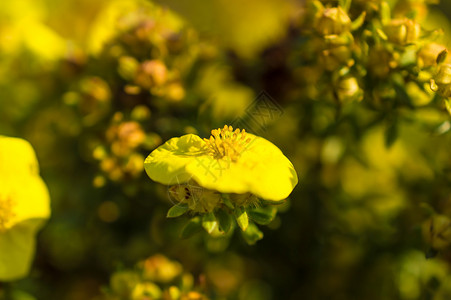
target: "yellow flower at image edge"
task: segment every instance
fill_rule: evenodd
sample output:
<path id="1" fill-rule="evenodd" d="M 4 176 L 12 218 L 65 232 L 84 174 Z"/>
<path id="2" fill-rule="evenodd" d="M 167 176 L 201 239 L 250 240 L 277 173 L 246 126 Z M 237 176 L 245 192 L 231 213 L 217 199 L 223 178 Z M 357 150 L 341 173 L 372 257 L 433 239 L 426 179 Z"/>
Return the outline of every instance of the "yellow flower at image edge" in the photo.
<path id="1" fill-rule="evenodd" d="M 241 194 L 250 193 L 262 199 L 273 201 L 279 201 L 288 197 L 299 180 L 292 164 L 277 147 L 266 139 L 238 130 L 226 125 L 223 129 L 212 130 L 211 139 L 203 139 L 196 135 L 188 134 L 178 138 L 173 138 L 152 152 L 145 161 L 145 168 L 148 175 L 154 181 L 167 185 L 175 185 L 193 180 L 200 186 L 207 189 L 230 194 Z"/>
<path id="2" fill-rule="evenodd" d="M 47 187 L 39 175 L 38 163 L 33 149 L 29 143 L 22 139 L 0 136 L 0 281 L 9 281 L 18 279 L 27 275 L 34 255 L 36 233 L 50 216 L 50 202 Z"/>

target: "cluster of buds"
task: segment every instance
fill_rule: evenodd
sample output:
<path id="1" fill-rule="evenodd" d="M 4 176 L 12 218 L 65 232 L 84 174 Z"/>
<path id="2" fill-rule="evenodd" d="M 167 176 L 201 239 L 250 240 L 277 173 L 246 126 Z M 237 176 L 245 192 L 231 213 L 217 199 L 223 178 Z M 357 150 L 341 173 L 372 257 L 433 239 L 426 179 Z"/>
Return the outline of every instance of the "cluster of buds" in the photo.
<path id="1" fill-rule="evenodd" d="M 130 56 L 121 56 L 118 60 L 118 72 L 128 83 L 124 88 L 124 92 L 130 95 L 138 95 L 144 92 L 150 92 L 150 94 L 163 98 L 169 101 L 181 101 L 185 96 L 185 90 L 181 82 L 180 75 L 177 70 L 169 70 L 165 63 L 160 59 L 145 60 L 141 62 Z"/>
<path id="2" fill-rule="evenodd" d="M 111 180 L 116 182 L 121 181 L 126 181 L 140 176 L 143 170 L 143 164 L 144 158 L 141 152 L 144 149 L 152 149 L 162 142 L 160 138 L 157 134 L 146 134 L 143 129 L 142 125 L 136 120 L 124 120 L 124 115 L 118 111 L 113 117 L 112 122 L 106 130 L 105 136 L 105 140 L 94 148 L 92 154 L 95 159 L 99 161 L 100 169 L 105 176 Z M 95 177 L 94 185 L 100 187 L 105 183 L 103 175 Z M 146 108 L 137 106 L 137 110 L 145 110 Z"/>
<path id="3" fill-rule="evenodd" d="M 139 178 L 143 171 L 144 152 L 153 149 L 161 143 L 160 134 L 169 128 L 163 128 L 162 123 L 172 123 L 167 116 L 173 115 L 170 109 L 179 109 L 173 103 L 183 101 L 187 92 L 183 81 L 191 70 L 194 63 L 203 57 L 196 34 L 191 29 L 166 21 L 174 16 L 168 11 L 151 11 L 160 9 L 152 6 L 154 8 L 139 9 L 129 14 L 118 22 L 119 30 L 94 57 L 88 57 L 85 66 L 89 66 L 84 75 L 74 86 L 73 90 L 65 94 L 64 102 L 75 109 L 81 121 L 83 149 L 87 148 L 89 159 L 93 158 L 98 164 L 99 174 L 94 180 L 94 186 L 103 186 L 108 179 L 114 182 L 123 182 Z M 157 116 L 166 115 L 161 123 Z M 151 112 L 156 112 L 155 118 L 150 118 Z M 159 114 L 160 110 L 166 113 Z"/>
<path id="4" fill-rule="evenodd" d="M 64 102 L 68 105 L 76 107 L 81 116 L 83 125 L 87 126 L 91 126 L 99 122 L 109 114 L 112 108 L 112 93 L 109 84 L 101 78 L 97 76 L 86 76 L 79 81 L 77 91 L 68 92 L 64 96 Z"/>
<path id="5" fill-rule="evenodd" d="M 447 55 L 447 51 L 443 50 L 437 57 L 436 61 L 438 65 L 437 71 L 435 75 L 431 80 L 431 89 L 436 92 L 447 100 L 451 97 L 451 64 L 443 63 L 446 59 Z"/>
<path id="6" fill-rule="evenodd" d="M 434 251 L 441 250 L 447 247 L 451 244 L 451 219 L 445 215 L 435 214 L 424 222 L 422 226 L 422 231 L 423 237 L 426 242 L 430 248 Z"/>
<path id="7" fill-rule="evenodd" d="M 299 51 L 301 66 L 294 70 L 312 69 L 321 70 L 314 77 L 315 82 L 299 80 L 301 85 L 314 85 L 316 89 L 306 87 L 305 96 L 313 98 L 329 99 L 341 103 L 352 102 L 362 100 L 372 106 L 391 101 L 394 108 L 400 105 L 394 103 L 406 95 L 415 98 L 406 87 L 410 83 L 414 83 L 424 89 L 435 72 L 437 55 L 444 50 L 444 46 L 434 41 L 440 31 L 424 31 L 420 24 L 425 15 L 429 1 L 420 0 L 416 1 L 406 0 L 400 1 L 391 9 L 387 1 L 383 0 L 367 1 L 343 1 L 311 0 L 306 2 L 304 13 L 304 21 L 300 30 L 301 34 L 307 38 Z M 442 64 L 434 78 L 439 95 L 449 96 L 446 78 L 447 66 Z M 412 106 L 416 104 L 412 99 L 408 99 L 402 104 Z M 304 74 L 296 73 L 296 77 Z M 432 99 L 434 96 L 426 93 Z M 364 95 L 363 90 L 367 91 Z"/>
<path id="8" fill-rule="evenodd" d="M 170 260 L 166 257 L 160 254 L 156 254 L 141 262 L 139 262 L 134 270 L 125 270 L 117 272 L 112 275 L 109 288 L 106 291 L 105 300 L 202 300 L 206 300 L 210 299 L 202 292 L 202 288 L 194 285 L 194 277 L 189 273 L 185 271 L 180 263 Z"/>

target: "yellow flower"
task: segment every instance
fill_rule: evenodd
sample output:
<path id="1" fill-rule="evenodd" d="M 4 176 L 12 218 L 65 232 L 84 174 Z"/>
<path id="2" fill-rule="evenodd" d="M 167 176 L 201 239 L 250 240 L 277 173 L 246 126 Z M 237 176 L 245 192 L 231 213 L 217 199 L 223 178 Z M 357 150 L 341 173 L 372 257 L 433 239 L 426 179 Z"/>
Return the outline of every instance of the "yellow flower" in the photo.
<path id="1" fill-rule="evenodd" d="M 273 201 L 279 201 L 287 198 L 298 182 L 297 174 L 292 164 L 275 145 L 265 139 L 238 129 L 234 130 L 231 126 L 226 126 L 222 129 L 212 130 L 210 139 L 203 139 L 193 134 L 188 134 L 178 138 L 173 138 L 152 152 L 145 161 L 145 168 L 148 175 L 154 181 L 167 185 L 174 185 L 193 181 L 203 188 L 227 194 L 245 194 L 250 193 L 262 199 Z"/>
<path id="2" fill-rule="evenodd" d="M 39 175 L 38 163 L 34 152 L 30 144 L 22 139 L 0 136 L 0 281 L 11 281 L 26 276 L 29 270 L 34 253 L 36 233 L 50 215 L 49 194 L 45 184 Z"/>

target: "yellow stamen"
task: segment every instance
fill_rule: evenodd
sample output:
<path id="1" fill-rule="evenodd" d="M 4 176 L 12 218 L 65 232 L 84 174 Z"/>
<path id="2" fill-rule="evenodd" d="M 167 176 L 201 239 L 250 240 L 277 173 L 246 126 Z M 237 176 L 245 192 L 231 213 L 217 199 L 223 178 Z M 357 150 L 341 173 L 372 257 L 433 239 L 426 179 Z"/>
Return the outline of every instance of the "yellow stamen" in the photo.
<path id="1" fill-rule="evenodd" d="M 208 150 L 209 154 L 218 159 L 229 159 L 234 162 L 236 162 L 247 147 L 251 139 L 246 137 L 246 133 L 244 129 L 240 131 L 238 128 L 234 131 L 232 126 L 225 125 L 223 129 L 219 128 L 211 131 L 211 135 L 209 139 L 203 139 L 206 143 Z"/>
<path id="2" fill-rule="evenodd" d="M 14 208 L 15 204 L 13 200 L 9 197 L 4 197 L 0 196 L 0 232 L 4 231 L 10 227 L 11 222 L 16 215 L 14 212 Z"/>

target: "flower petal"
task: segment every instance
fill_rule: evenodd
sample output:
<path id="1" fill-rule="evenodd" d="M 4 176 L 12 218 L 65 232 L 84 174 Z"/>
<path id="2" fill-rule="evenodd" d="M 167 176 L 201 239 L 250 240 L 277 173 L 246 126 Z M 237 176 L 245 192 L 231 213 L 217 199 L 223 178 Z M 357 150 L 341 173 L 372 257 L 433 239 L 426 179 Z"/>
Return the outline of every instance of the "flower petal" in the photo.
<path id="1" fill-rule="evenodd" d="M 208 189 L 212 189 L 224 193 L 235 193 L 240 194 L 249 192 L 263 199 L 275 201 L 279 201 L 287 198 L 298 182 L 298 178 L 293 166 L 291 163 L 275 145 L 263 138 L 250 134 L 246 136 L 251 138 L 249 145 L 241 154 L 240 159 L 236 162 L 230 162 L 205 155 L 197 158 L 195 162 L 191 162 L 186 168 L 187 172 L 192 175 L 194 180 L 201 186 Z"/>
<path id="2" fill-rule="evenodd" d="M 30 220 L 23 222 L 0 234 L 0 253 L 3 253 L 0 256 L 0 281 L 10 281 L 22 278 L 22 277 L 26 276 L 29 271 L 35 251 L 35 237 L 36 231 L 42 226 L 42 221 L 36 220 Z"/>
<path id="3" fill-rule="evenodd" d="M 193 134 L 189 134 L 178 138 L 172 138 L 164 144 L 153 151 L 146 159 L 144 164 L 146 172 L 151 179 L 162 184 L 169 185 L 186 182 L 193 176 L 186 171 L 186 166 L 190 163 L 196 160 L 196 157 L 203 155 L 205 151 L 203 149 L 205 142 L 199 137 Z"/>
<path id="4" fill-rule="evenodd" d="M 12 198 L 14 205 L 13 209 L 15 216 L 13 219 L 13 225 L 28 219 L 48 219 L 50 216 L 50 199 L 47 187 L 39 175 L 39 168 L 35 153 L 31 145 L 26 141 L 22 139 L 0 136 L 0 196 L 6 196 Z"/>

